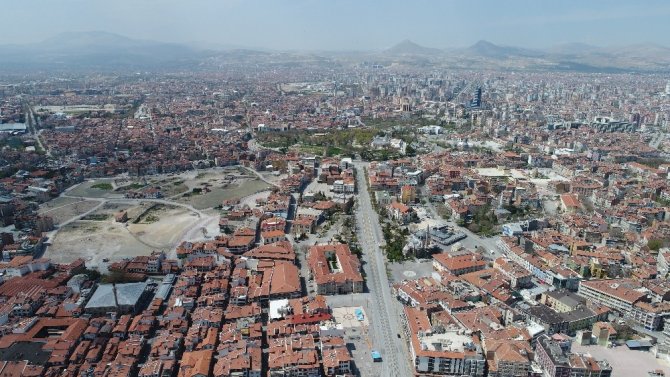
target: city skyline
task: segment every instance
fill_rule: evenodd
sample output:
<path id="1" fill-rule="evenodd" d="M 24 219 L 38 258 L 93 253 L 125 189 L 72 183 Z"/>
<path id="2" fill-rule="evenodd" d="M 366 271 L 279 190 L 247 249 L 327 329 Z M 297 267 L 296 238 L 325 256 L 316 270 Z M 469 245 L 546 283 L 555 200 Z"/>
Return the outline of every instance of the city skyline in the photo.
<path id="1" fill-rule="evenodd" d="M 99 1 L 66 0 L 55 3 L 38 0 L 25 1 L 4 6 L 5 20 L 0 27 L 0 44 L 25 44 L 43 41 L 65 32 L 105 31 L 133 38 L 177 43 L 206 48 L 238 47 L 283 50 L 384 50 L 403 40 L 410 40 L 424 46 L 441 49 L 463 47 L 485 40 L 504 46 L 519 46 L 538 49 L 564 44 L 579 43 L 604 47 L 648 43 L 666 46 L 670 28 L 665 20 L 670 14 L 670 4 L 660 1 L 647 1 L 643 6 L 622 1 L 564 2 L 557 4 L 548 2 L 520 1 L 505 4 L 483 1 L 469 3 L 420 1 L 411 5 L 398 1 L 357 3 L 349 0 L 335 3 L 307 0 L 288 2 L 256 1 L 201 1 L 185 3 L 170 0 L 159 2 L 152 0 L 136 3 L 126 0 L 116 1 L 113 7 Z"/>

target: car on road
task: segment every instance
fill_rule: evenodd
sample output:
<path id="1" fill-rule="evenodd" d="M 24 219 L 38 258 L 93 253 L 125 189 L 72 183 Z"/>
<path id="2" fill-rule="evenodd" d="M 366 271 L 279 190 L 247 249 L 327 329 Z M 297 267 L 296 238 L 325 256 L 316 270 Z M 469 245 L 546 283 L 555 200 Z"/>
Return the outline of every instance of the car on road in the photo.
<path id="1" fill-rule="evenodd" d="M 401 337 L 401 336 L 398 332 L 397 334 L 397 338 L 400 339 Z"/>
<path id="2" fill-rule="evenodd" d="M 381 354 L 377 351 L 376 350 L 372 350 L 371 353 L 371 355 L 373 362 L 381 362 L 382 360 Z"/>

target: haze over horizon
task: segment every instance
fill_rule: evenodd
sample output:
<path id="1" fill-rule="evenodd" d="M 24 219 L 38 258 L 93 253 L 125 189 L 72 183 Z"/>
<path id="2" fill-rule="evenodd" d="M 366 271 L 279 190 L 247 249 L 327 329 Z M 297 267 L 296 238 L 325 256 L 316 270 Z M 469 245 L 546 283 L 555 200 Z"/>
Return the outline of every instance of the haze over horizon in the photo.
<path id="1" fill-rule="evenodd" d="M 130 38 L 172 42 L 210 48 L 229 46 L 283 50 L 379 50 L 388 48 L 403 40 L 409 40 L 424 46 L 436 48 L 464 47 L 483 39 L 501 45 L 543 48 L 568 43 L 582 43 L 600 46 L 615 46 L 650 43 L 668 46 L 670 31 L 670 3 L 659 0 L 646 1 L 642 4 L 620 0 L 583 2 L 572 0 L 557 2 L 524 0 L 511 3 L 480 1 L 465 3 L 454 1 L 418 1 L 411 3 L 396 0 L 359 2 L 351 0 L 332 2 L 305 0 L 282 2 L 267 0 L 248 1 L 236 0 L 199 0 L 187 2 L 172 0 L 117 0 L 111 5 L 103 1 L 65 0 L 55 2 L 43 0 L 29 0 L 5 5 L 3 11 L 5 17 L 0 27 L 0 44 L 22 44 L 39 42 L 64 32 L 86 32 L 96 30 L 119 34 Z"/>

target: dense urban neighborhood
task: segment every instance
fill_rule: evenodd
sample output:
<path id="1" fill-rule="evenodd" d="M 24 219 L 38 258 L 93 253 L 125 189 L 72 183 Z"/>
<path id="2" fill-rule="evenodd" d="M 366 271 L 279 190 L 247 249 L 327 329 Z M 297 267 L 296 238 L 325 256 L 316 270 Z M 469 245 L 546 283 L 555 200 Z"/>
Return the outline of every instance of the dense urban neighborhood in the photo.
<path id="1" fill-rule="evenodd" d="M 269 57 L 237 56 L 194 71 L 60 74 L 0 75 L 0 372 L 1 376 L 278 377 L 355 376 L 587 377 L 662 376 L 670 374 L 670 141 L 670 82 L 665 75 L 630 72 L 603 73 L 497 69 L 453 70 L 404 54 L 363 61 L 352 58 L 326 62 L 307 56 L 268 53 Z"/>

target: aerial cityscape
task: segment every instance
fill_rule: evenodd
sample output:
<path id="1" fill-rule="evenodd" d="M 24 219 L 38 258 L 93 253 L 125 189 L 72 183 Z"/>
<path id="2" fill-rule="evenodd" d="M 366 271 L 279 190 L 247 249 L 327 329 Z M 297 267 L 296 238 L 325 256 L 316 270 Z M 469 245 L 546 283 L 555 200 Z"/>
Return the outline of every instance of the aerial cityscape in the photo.
<path id="1" fill-rule="evenodd" d="M 6 5 L 0 41 L 0 376 L 61 377 L 366 377 L 670 377 L 670 31 L 670 7 L 660 0 L 638 5 L 621 1 L 565 2 L 563 8 L 546 1 L 462 4 L 451 1 L 390 2 L 259 1 L 144 2 L 38 1 Z"/>

